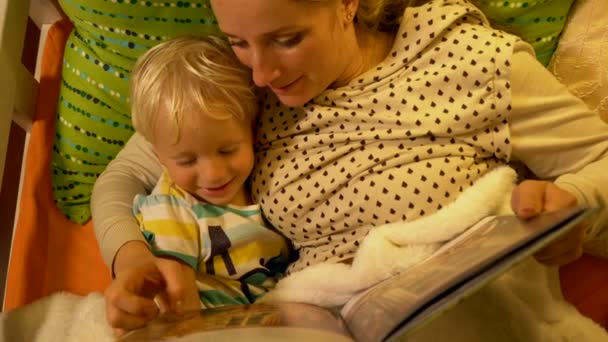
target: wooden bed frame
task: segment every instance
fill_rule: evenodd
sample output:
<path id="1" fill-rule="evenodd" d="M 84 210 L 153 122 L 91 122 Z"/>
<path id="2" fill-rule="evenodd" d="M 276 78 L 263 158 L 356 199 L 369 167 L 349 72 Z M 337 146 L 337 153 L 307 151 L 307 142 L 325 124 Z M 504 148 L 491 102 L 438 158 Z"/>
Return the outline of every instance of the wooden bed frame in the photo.
<path id="1" fill-rule="evenodd" d="M 17 204 L 22 175 L 21 167 L 26 147 L 27 136 L 33 121 L 39 81 L 37 73 L 37 65 L 40 59 L 38 53 L 40 44 L 44 43 L 46 31 L 50 25 L 63 16 L 56 0 L 5 0 L 0 3 L 0 74 L 2 78 L 0 92 L 0 255 L 0 303 L 3 302 L 7 268 L 15 220 L 18 208 Z"/>

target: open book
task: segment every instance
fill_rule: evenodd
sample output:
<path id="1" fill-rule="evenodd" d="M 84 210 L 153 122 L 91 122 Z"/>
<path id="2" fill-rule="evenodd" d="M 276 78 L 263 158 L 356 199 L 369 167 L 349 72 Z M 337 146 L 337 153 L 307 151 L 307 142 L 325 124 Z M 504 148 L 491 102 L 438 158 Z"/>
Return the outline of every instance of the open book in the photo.
<path id="1" fill-rule="evenodd" d="M 308 304 L 294 303 L 263 303 L 233 306 L 189 312 L 179 317 L 169 315 L 161 316 L 144 328 L 129 333 L 122 338 L 123 342 L 148 341 L 198 341 L 202 339 L 238 341 L 316 341 L 388 341 L 411 333 L 490 281 L 591 216 L 597 210 L 578 207 L 543 214 L 531 220 L 523 221 L 514 216 L 494 216 L 485 218 L 442 247 L 429 258 L 409 268 L 406 272 L 383 281 L 351 299 L 343 308 L 332 310 Z"/>

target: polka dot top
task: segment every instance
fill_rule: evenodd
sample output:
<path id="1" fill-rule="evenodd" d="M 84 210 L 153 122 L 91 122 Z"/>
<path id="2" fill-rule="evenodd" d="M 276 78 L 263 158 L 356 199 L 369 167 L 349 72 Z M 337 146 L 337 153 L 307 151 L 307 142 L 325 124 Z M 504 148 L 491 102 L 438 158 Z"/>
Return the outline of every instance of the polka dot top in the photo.
<path id="1" fill-rule="evenodd" d="M 383 62 L 343 87 L 327 90 L 302 107 L 286 108 L 272 95 L 268 94 L 258 129 L 257 163 L 252 178 L 253 193 L 271 224 L 291 240 L 299 251 L 299 258 L 289 269 L 294 271 L 319 262 L 349 260 L 372 227 L 391 222 L 412 220 L 435 212 L 451 202 L 477 179 L 493 168 L 508 161 L 510 154 L 508 119 L 510 108 L 510 58 L 517 38 L 489 28 L 480 11 L 466 2 L 439 0 L 406 10 L 392 50 Z"/>

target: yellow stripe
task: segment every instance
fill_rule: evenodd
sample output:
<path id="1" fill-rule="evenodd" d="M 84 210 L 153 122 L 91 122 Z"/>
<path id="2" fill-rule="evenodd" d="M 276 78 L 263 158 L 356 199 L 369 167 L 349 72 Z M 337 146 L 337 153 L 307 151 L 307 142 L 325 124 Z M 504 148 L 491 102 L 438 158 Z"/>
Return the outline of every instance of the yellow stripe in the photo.
<path id="1" fill-rule="evenodd" d="M 198 232 L 198 225 L 195 223 L 186 223 L 178 222 L 174 220 L 162 220 L 150 220 L 143 222 L 144 229 L 158 235 L 163 236 L 170 236 L 180 238 L 185 240 L 194 241 L 198 241 L 199 237 Z"/>
<path id="2" fill-rule="evenodd" d="M 186 199 L 191 195 L 185 191 L 177 186 L 171 178 L 166 170 L 163 173 L 159 182 L 160 184 L 160 189 L 158 189 L 158 193 L 163 194 L 171 195 L 175 196 L 179 198 Z"/>

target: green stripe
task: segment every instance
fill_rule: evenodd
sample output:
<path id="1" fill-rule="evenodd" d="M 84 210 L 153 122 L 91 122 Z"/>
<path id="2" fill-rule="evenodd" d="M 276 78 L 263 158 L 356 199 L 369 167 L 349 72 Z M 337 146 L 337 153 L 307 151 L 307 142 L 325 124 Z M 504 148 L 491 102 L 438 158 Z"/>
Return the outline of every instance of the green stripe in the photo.
<path id="1" fill-rule="evenodd" d="M 219 217 L 224 215 L 228 213 L 233 213 L 245 217 L 249 217 L 257 215 L 261 213 L 260 209 L 258 208 L 251 210 L 240 209 L 231 207 L 222 207 L 201 203 L 193 205 L 192 209 L 198 219 L 205 218 Z"/>
<path id="2" fill-rule="evenodd" d="M 152 251 L 155 256 L 167 256 L 175 258 L 185 263 L 191 267 L 196 271 L 198 266 L 198 262 L 197 258 L 192 256 L 173 251 L 160 250 L 156 250 L 152 249 L 154 250 Z M 152 232 L 146 231 L 149 235 Z"/>
<path id="3" fill-rule="evenodd" d="M 212 307 L 225 305 L 236 304 L 251 304 L 247 298 L 243 297 L 232 297 L 221 291 L 217 290 L 206 290 L 202 291 L 199 291 L 199 297 L 201 302 L 207 307 Z"/>

